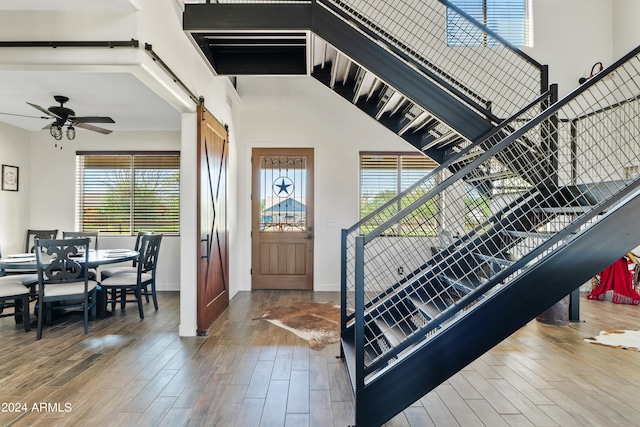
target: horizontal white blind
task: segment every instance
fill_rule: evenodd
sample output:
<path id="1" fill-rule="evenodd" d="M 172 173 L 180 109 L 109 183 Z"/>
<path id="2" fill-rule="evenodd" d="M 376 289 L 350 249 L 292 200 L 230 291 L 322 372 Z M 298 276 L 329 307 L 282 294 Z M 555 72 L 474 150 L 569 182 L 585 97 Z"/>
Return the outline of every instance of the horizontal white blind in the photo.
<path id="1" fill-rule="evenodd" d="M 515 46 L 531 46 L 529 0 L 450 0 L 451 3 L 457 6 L 478 21 L 494 31 Z M 450 11 L 447 18 L 448 36 L 447 43 L 452 46 L 497 46 L 498 44 L 485 34 L 475 28 L 465 24 L 460 20 L 458 14 Z"/>
<path id="2" fill-rule="evenodd" d="M 97 230 L 105 234 L 121 234 L 132 235 L 142 230 L 149 230 L 170 234 L 179 234 L 179 197 L 180 181 L 179 168 L 180 158 L 178 152 L 146 153 L 77 153 L 77 212 L 78 230 L 89 231 Z"/>
<path id="3" fill-rule="evenodd" d="M 437 163 L 424 155 L 416 154 L 361 154 L 360 159 L 360 217 L 363 218 L 399 193 L 413 184 L 437 167 Z"/>

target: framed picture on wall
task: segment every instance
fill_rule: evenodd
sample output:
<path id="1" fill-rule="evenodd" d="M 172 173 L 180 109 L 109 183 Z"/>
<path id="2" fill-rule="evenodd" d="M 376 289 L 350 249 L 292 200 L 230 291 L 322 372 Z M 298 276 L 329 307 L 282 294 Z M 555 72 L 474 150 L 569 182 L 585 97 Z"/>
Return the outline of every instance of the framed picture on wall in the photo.
<path id="1" fill-rule="evenodd" d="M 19 168 L 16 166 L 2 165 L 2 190 L 7 191 L 18 191 L 19 179 Z"/>

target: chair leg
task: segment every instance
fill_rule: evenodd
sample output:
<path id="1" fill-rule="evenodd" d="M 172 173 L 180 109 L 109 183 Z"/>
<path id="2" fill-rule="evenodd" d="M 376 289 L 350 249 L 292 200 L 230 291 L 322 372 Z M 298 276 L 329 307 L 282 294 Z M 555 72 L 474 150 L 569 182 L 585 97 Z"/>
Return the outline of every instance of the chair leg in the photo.
<path id="1" fill-rule="evenodd" d="M 23 312 L 22 314 L 25 331 L 28 332 L 31 330 L 30 306 L 30 297 L 28 294 L 24 297 L 23 302 Z"/>
<path id="2" fill-rule="evenodd" d="M 83 310 L 84 314 L 84 333 L 87 334 L 88 332 L 89 310 L 89 297 L 88 293 L 85 293 L 84 298 Z"/>
<path id="3" fill-rule="evenodd" d="M 95 320 L 97 320 L 97 289 L 94 289 L 91 293 L 91 304 L 90 302 L 91 310 L 91 318 Z"/>
<path id="4" fill-rule="evenodd" d="M 42 330 L 44 318 L 44 305 L 45 304 L 40 301 L 38 301 L 38 309 L 37 330 L 37 340 L 40 340 L 42 335 Z"/>
<path id="5" fill-rule="evenodd" d="M 151 287 L 152 291 L 151 292 L 155 310 L 157 311 L 158 309 L 158 304 L 157 300 L 156 289 L 155 280 L 151 283 Z"/>
<path id="6" fill-rule="evenodd" d="M 136 287 L 134 291 L 137 301 L 139 313 L 141 319 L 144 319 L 143 307 L 142 302 L 141 288 L 140 287 Z"/>
<path id="7" fill-rule="evenodd" d="M 28 294 L 19 299 L 15 299 L 15 319 L 16 323 L 19 323 L 19 317 L 22 321 L 25 332 L 29 332 L 31 330 L 30 325 L 29 302 L 29 296 Z"/>

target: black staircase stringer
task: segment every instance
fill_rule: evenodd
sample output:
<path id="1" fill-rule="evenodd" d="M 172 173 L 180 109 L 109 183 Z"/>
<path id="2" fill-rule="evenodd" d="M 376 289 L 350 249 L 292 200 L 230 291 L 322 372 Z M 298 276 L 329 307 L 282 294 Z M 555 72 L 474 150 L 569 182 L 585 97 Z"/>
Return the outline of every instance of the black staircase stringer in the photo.
<path id="1" fill-rule="evenodd" d="M 635 213 L 640 209 L 640 196 L 636 190 L 635 196 L 573 239 L 571 244 L 564 246 L 513 280 L 493 295 L 486 303 L 478 304 L 464 316 L 448 326 L 445 333 L 437 333 L 422 347 L 393 363 L 384 374 L 376 376 L 361 389 L 356 391 L 356 425 L 361 426 L 381 425 L 497 344 L 636 246 L 640 236 Z"/>

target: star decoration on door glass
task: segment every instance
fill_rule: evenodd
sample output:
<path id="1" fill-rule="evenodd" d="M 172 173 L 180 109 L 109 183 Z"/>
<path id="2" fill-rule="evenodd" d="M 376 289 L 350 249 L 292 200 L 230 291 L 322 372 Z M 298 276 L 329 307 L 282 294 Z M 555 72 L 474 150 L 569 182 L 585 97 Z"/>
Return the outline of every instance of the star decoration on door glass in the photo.
<path id="1" fill-rule="evenodd" d="M 293 182 L 290 178 L 286 177 L 279 177 L 274 181 L 273 186 L 273 192 L 279 197 L 287 197 L 293 193 L 294 186 Z"/>

